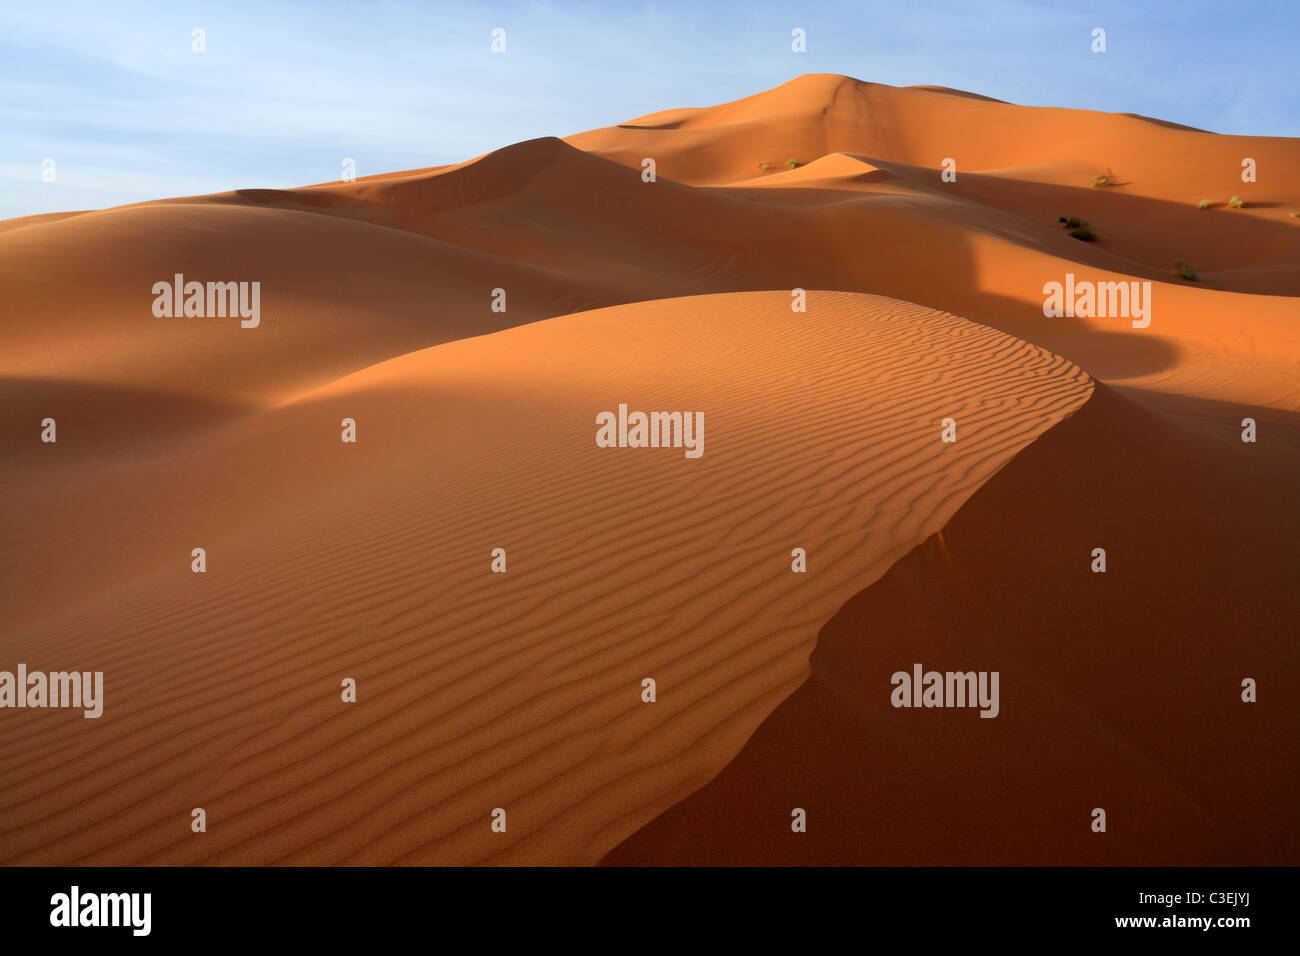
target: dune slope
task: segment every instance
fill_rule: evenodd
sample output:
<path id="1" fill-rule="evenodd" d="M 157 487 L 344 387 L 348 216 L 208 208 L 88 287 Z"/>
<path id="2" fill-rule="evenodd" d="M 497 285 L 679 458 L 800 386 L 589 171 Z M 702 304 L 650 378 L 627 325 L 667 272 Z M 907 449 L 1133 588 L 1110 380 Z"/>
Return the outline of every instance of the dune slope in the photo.
<path id="1" fill-rule="evenodd" d="M 668 111 L 570 137 L 528 140 L 452 165 L 293 189 L 251 189 L 0 223 L 0 500 L 0 667 L 104 669 L 109 688 L 103 719 L 49 711 L 0 711 L 0 861 L 12 863 L 572 863 L 616 862 L 1296 862 L 1294 717 L 1294 575 L 1295 482 L 1300 444 L 1300 261 L 1300 141 L 1214 134 L 1130 115 L 1022 107 L 958 91 L 812 75 L 728 104 Z M 914 663 L 1001 671 L 1006 694 L 999 718 L 890 709 L 887 676 Z M 594 416 L 618 407 L 704 412 L 706 450 L 597 448 Z M 260 282 L 260 320 L 154 315 L 152 286 L 179 274 L 189 280 Z M 1145 283 L 1150 320 L 1045 317 L 1045 283 Z M 1087 813 L 1110 808 L 1113 839 L 1092 840 Z M 1058 217 L 1086 218 L 1097 241 L 1071 239 Z M 1260 703 L 1240 703 L 1237 674 L 1260 679 Z M 1088 572 L 1092 547 L 1109 549 L 1107 574 Z M 809 809 L 809 833 L 789 832 L 793 806 Z M 207 809 L 209 832 L 191 834 L 189 812 Z M 359 681 L 358 703 L 339 700 L 343 677 Z M 1259 443 L 1239 441 L 1242 418 L 1258 422 Z M 791 573 L 792 548 L 807 549 L 808 573 Z M 44 418 L 58 419 L 58 443 L 39 441 Z M 488 829 L 495 807 L 509 810 L 507 833 Z M 508 571 L 491 573 L 492 548 L 507 549 Z M 190 550 L 202 546 L 209 570 L 191 573 Z M 358 443 L 339 441 L 344 418 L 357 421 Z M 659 682 L 654 704 L 641 701 L 644 678 Z M 939 441 L 950 416 L 960 440 Z"/>
<path id="2" fill-rule="evenodd" d="M 7 654 L 34 669 L 74 666 L 106 672 L 105 716 L 94 722 L 58 710 L 10 713 L 0 725 L 0 848 L 7 863 L 588 863 L 723 767 L 767 713 L 804 680 L 816 630 L 852 594 L 939 527 L 1005 460 L 1085 401 L 1092 384 L 1072 363 L 984 327 L 892 299 L 814 291 L 806 314 L 792 312 L 785 292 L 695 297 L 588 312 L 415 352 L 308 393 L 172 458 L 133 465 L 72 501 L 59 488 L 31 490 L 18 511 L 44 516 L 20 540 L 45 541 L 48 587 L 95 576 L 95 566 L 126 563 L 131 579 L 4 635 Z M 597 448 L 594 415 L 618 405 L 705 412 L 705 454 L 694 461 L 677 448 Z M 491 833 L 488 814 L 498 806 L 510 814 L 507 834 Z M 190 572 L 190 548 L 208 547 L 208 572 Z M 189 833 L 191 808 L 207 809 L 208 833 Z M 356 446 L 338 440 L 343 416 L 358 421 Z M 957 419 L 961 441 L 940 441 L 942 418 Z M 340 702 L 342 678 L 358 680 L 358 703 Z M 808 573 L 791 572 L 793 548 L 807 549 Z M 489 571 L 495 547 L 507 549 L 507 573 Z M 657 680 L 658 701 L 641 701 L 643 678 Z"/>
<path id="3" fill-rule="evenodd" d="M 653 864 L 1266 865 L 1295 862 L 1300 836 L 1292 808 L 1300 773 L 1294 738 L 1300 703 L 1291 691 L 1300 675 L 1293 635 L 1300 599 L 1291 583 L 1300 567 L 1287 514 L 1300 467 L 1297 432 L 1254 445 L 1145 410 L 1101 385 L 1081 410 L 1033 443 L 972 497 L 950 522 L 843 607 L 820 632 L 809 681 L 776 710 L 722 774 L 608 855 L 608 864 Z M 893 708 L 891 674 L 917 662 L 932 670 L 999 670 L 1001 713 L 983 720 L 973 710 Z M 1093 547 L 1107 549 L 1106 573 L 1090 571 Z M 794 807 L 808 811 L 807 833 L 789 829 Z M 1241 680 L 1257 681 L 1259 702 L 1243 703 Z M 1107 832 L 1092 832 L 1093 809 L 1107 812 Z"/>

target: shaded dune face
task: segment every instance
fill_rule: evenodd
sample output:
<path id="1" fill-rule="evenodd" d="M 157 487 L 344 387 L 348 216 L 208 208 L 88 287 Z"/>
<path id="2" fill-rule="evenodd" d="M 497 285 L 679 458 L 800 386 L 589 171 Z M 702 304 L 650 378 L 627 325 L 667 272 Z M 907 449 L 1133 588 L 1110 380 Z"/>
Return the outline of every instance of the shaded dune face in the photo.
<path id="1" fill-rule="evenodd" d="M 576 136 L 525 141 L 459 164 L 289 190 L 256 189 L 0 223 L 0 496 L 6 502 L 0 556 L 0 665 L 104 670 L 107 702 L 97 721 L 57 711 L 0 711 L 0 860 L 10 863 L 577 863 L 861 863 L 1295 863 L 1296 705 L 1280 688 L 1295 686 L 1295 482 L 1300 444 L 1300 279 L 1300 147 L 1295 140 L 1219 136 L 1131 116 L 1021 107 L 947 89 L 891 87 L 818 74 L 719 107 L 671 110 Z M 889 675 L 919 661 L 939 669 L 1000 670 L 1002 713 L 891 709 Z M 192 279 L 261 281 L 262 321 L 154 316 L 150 288 L 179 272 Z M 705 451 L 597 447 L 595 415 L 618 407 L 704 412 Z M 1044 317 L 1044 283 L 1149 280 L 1153 323 Z M 1098 242 L 1065 236 L 1060 215 L 1088 219 Z M 1261 680 L 1259 704 L 1239 701 L 1244 676 Z M 1091 834 L 1088 813 L 1103 805 L 1111 832 Z M 1108 573 L 1089 573 L 1092 548 L 1108 548 Z M 43 417 L 58 418 L 58 443 L 39 443 Z M 1201 269 L 1199 283 L 1172 274 L 1177 257 Z M 213 825 L 192 835 L 189 812 L 201 805 Z M 1240 182 L 1243 155 L 1259 163 L 1259 183 Z M 1244 416 L 1259 422 L 1259 443 L 1239 441 Z M 808 833 L 790 832 L 791 808 L 808 810 Z M 340 702 L 342 678 L 358 680 L 358 703 Z M 1246 208 L 1197 210 L 1239 193 Z M 190 572 L 195 546 L 208 549 L 208 571 Z M 357 421 L 357 444 L 340 442 L 342 419 Z M 509 810 L 507 833 L 489 829 L 496 807 Z M 793 548 L 807 550 L 808 572 L 791 572 Z M 507 573 L 489 570 L 496 547 L 509 553 Z"/>
<path id="2" fill-rule="evenodd" d="M 27 510 L 45 516 L 22 539 L 49 542 L 49 572 L 26 583 L 35 593 L 71 578 L 99 582 L 99 596 L 8 632 L 10 650 L 35 663 L 75 656 L 107 674 L 110 699 L 92 734 L 55 712 L 32 712 L 0 725 L 5 859 L 11 862 L 212 863 L 588 863 L 721 769 L 767 713 L 804 680 L 816 630 L 848 597 L 945 522 L 990 473 L 1085 400 L 1092 386 L 1081 370 L 1045 351 L 956 317 L 882 297 L 812 291 L 808 314 L 792 314 L 786 292 L 695 297 L 598 310 L 429 349 L 375 366 L 252 419 L 180 455 L 102 477 L 72 502 L 61 487 L 31 498 Z M 595 414 L 619 404 L 705 411 L 705 454 L 689 461 L 678 448 L 597 448 Z M 128 563 L 111 560 L 132 522 L 150 524 Z M 196 805 L 224 823 L 190 840 L 184 816 Z M 192 575 L 184 557 L 193 542 L 208 544 L 209 572 Z M 494 835 L 484 821 L 492 807 L 509 808 L 509 832 Z M 337 424 L 346 414 L 360 423 L 356 447 L 339 443 Z M 339 703 L 341 677 L 358 679 L 360 703 Z M 817 573 L 792 573 L 793 548 L 809 553 Z M 961 443 L 938 440 L 945 416 L 960 421 Z M 507 548 L 508 573 L 489 573 L 492 548 Z M 641 702 L 643 678 L 657 680 L 658 701 Z M 104 531 L 98 544 L 75 531 L 90 524 Z"/>
<path id="3" fill-rule="evenodd" d="M 1300 704 L 1287 690 L 1299 679 L 1293 630 L 1300 602 L 1289 583 L 1296 570 L 1292 524 L 1282 520 L 1300 470 L 1299 433 L 1256 447 L 1147 412 L 1102 385 L 1082 409 L 1039 439 L 978 491 L 948 524 L 842 607 L 820 632 L 809 679 L 767 719 L 723 773 L 609 854 L 608 864 L 1276 865 L 1295 861 L 1300 840 L 1290 808 L 1300 777 L 1292 745 Z M 897 710 L 890 705 L 890 675 L 918 661 L 939 670 L 996 669 L 1001 675 L 1001 711 L 995 720 L 978 719 L 973 710 Z M 1275 689 L 1267 703 L 1243 704 L 1240 681 L 1247 676 Z M 1109 564 L 1105 575 L 1090 573 L 1091 550 L 1105 545 Z M 807 833 L 789 829 L 793 807 L 807 810 Z M 1092 832 L 1092 811 L 1107 811 L 1107 833 Z"/>

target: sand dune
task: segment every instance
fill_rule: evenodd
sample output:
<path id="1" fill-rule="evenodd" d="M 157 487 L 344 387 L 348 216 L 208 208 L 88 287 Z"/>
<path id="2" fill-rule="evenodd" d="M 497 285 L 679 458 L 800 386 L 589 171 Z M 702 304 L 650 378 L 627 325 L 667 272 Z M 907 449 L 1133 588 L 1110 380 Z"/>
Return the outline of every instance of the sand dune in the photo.
<path id="1" fill-rule="evenodd" d="M 1246 188 L 1240 179 L 1241 159 L 1249 155 L 1279 176 L 1296 162 L 1300 145 L 1287 138 L 1223 136 L 1129 115 L 1054 108 L 1024 107 L 972 95 L 915 87 L 898 88 L 831 74 L 810 74 L 741 100 L 702 109 L 673 111 L 566 138 L 576 146 L 638 167 L 644 156 L 664 157 L 658 163 L 663 176 L 697 185 L 717 185 L 751 177 L 759 162 L 809 161 L 832 152 L 844 152 L 937 169 L 943 157 L 956 157 L 959 169 L 984 170 L 1053 163 L 1100 168 L 1076 185 L 1090 189 L 1093 176 L 1110 170 L 1128 194 L 1196 203 L 1202 196 L 1184 192 L 1214 184 L 1232 194 Z M 1279 181 L 1278 190 L 1296 189 Z"/>
<path id="2" fill-rule="evenodd" d="M 896 88 L 835 75 L 809 75 L 736 102 L 693 111 L 676 111 L 677 121 L 662 129 L 649 118 L 569 137 L 568 143 L 639 169 L 643 157 L 655 157 L 660 175 L 694 185 L 722 186 L 752 180 L 766 163 L 773 181 L 784 178 L 787 161 L 808 164 L 835 152 L 927 169 L 931 191 L 1012 214 L 1026 228 L 1052 226 L 1060 216 L 1079 216 L 1093 224 L 1105 249 L 1168 275 L 1180 257 L 1229 290 L 1300 295 L 1295 263 L 1300 259 L 1300 232 L 1287 210 L 1300 207 L 1300 187 L 1290 172 L 1300 166 L 1300 143 L 1293 139 L 1216 135 L 1122 114 L 1025 107 L 920 87 Z M 954 183 L 940 184 L 937 171 L 945 158 L 954 159 L 959 175 Z M 1241 179 L 1243 158 L 1256 160 L 1259 181 L 1245 185 Z M 1093 178 L 1110 173 L 1114 187 L 1093 189 Z M 1247 203 L 1244 209 L 1228 210 L 1225 204 L 1236 194 Z M 1196 208 L 1202 198 L 1215 204 L 1210 211 Z"/>
<path id="3" fill-rule="evenodd" d="M 617 849 L 606 862 L 626 864 L 1269 865 L 1295 862 L 1300 841 L 1291 810 L 1300 778 L 1293 733 L 1300 720 L 1294 631 L 1300 600 L 1291 584 L 1297 569 L 1290 498 L 1300 473 L 1300 430 L 1252 447 L 1224 427 L 1217 435 L 1147 411 L 1101 386 L 1081 410 L 1040 438 L 976 493 L 946 526 L 842 608 L 819 634 L 810 679 L 765 722 L 722 774 Z M 1001 673 L 1002 711 L 995 720 L 978 719 L 972 711 L 910 711 L 889 706 L 890 674 L 918 661 L 941 670 L 994 668 Z M 1240 681 L 1247 676 L 1270 689 L 1266 703 L 1243 705 Z M 1105 546 L 1110 564 L 1105 576 L 1090 573 L 1090 554 Z M 793 807 L 808 811 L 807 833 L 790 832 Z M 1097 806 L 1108 812 L 1106 834 L 1089 829 Z"/>
<path id="4" fill-rule="evenodd" d="M 1285 177 L 1267 178 L 1270 202 L 1204 212 L 1170 197 L 1167 169 L 1188 178 L 1189 195 L 1226 193 L 1222 170 L 1240 172 L 1230 153 L 1249 151 L 1265 169 L 1294 168 L 1300 157 L 1291 141 L 1193 134 L 1113 116 L 1024 108 L 835 78 L 807 77 L 691 121 L 725 139 L 701 145 L 688 125 L 657 133 L 661 180 L 647 185 L 635 170 L 601 157 L 627 157 L 608 146 L 638 132 L 618 127 L 570 138 L 590 153 L 551 139 L 517 144 L 467 163 L 406 175 L 299 190 L 248 190 L 34 222 L 0 234 L 0 280 L 22 291 L 0 318 L 9 340 L 0 374 L 20 378 L 110 382 L 120 373 L 139 386 L 167 391 L 175 382 L 170 363 L 183 363 L 187 391 L 262 403 L 414 349 L 598 306 L 681 295 L 772 288 L 835 288 L 889 295 L 970 316 L 1059 352 L 1059 337 L 1105 328 L 1104 323 L 1072 323 L 1062 330 L 1041 322 L 1042 286 L 1071 272 L 1098 282 L 1129 275 L 1156 281 L 1161 308 L 1148 338 L 1182 341 L 1184 301 L 1204 304 L 1192 311 L 1237 311 L 1239 300 L 1186 296 L 1181 290 L 1300 294 L 1300 226 L 1282 206 L 1300 206 Z M 203 279 L 250 275 L 264 282 L 266 320 L 256 348 L 212 323 L 161 322 L 145 309 L 151 284 L 178 271 Z M 761 175 L 756 163 L 745 165 L 734 187 L 691 188 L 672 181 L 672 156 L 733 156 L 747 148 L 734 123 L 722 122 L 744 106 L 754 129 L 782 128 L 781 110 L 795 110 L 803 168 Z M 940 183 L 931 152 L 876 135 L 884 117 L 922 129 L 949 130 L 955 144 L 1007 127 L 1054 145 L 1053 151 L 964 156 L 956 183 Z M 1077 155 L 1059 135 L 1081 124 L 1112 142 L 1117 162 L 1145 163 L 1142 178 L 1108 190 L 1053 181 L 1051 164 Z M 1101 241 L 1085 244 L 1063 234 L 1058 216 L 1078 214 L 1094 224 Z M 1250 307 L 1296 325 L 1293 299 L 1253 299 Z M 1203 283 L 1182 283 L 1172 272 L 1179 257 L 1199 268 Z M 976 126 L 951 123 L 951 110 L 992 110 Z M 508 312 L 491 312 L 492 290 L 509 292 Z M 360 324 L 373 331 L 357 344 L 349 331 Z"/>
<path id="5" fill-rule="evenodd" d="M 766 714 L 803 680 L 815 631 L 846 599 L 942 524 L 990 473 L 1088 396 L 1087 377 L 1053 355 L 957 318 L 875 296 L 813 292 L 808 314 L 793 314 L 784 292 L 671 300 L 590 312 L 434 348 L 378 365 L 263 414 L 179 457 L 126 470 L 70 501 L 61 489 L 32 493 L 21 510 L 45 516 L 22 540 L 43 540 L 52 568 L 26 586 L 93 580 L 103 564 L 129 579 L 65 614 L 52 611 L 7 637 L 9 653 L 52 668 L 70 657 L 107 674 L 109 702 L 92 731 L 61 713 L 29 713 L 0 725 L 4 857 L 11 862 L 592 862 L 622 836 L 719 770 Z M 695 461 L 675 449 L 597 449 L 594 413 L 624 400 L 639 406 L 706 410 L 707 451 Z M 201 839 L 187 831 L 190 808 L 205 806 L 214 825 Z M 345 414 L 360 422 L 358 445 L 341 444 L 336 425 Z M 956 416 L 963 435 L 956 446 L 938 440 L 942 417 Z M 487 813 L 499 805 L 511 814 L 506 836 L 490 833 Z M 187 554 L 206 542 L 211 570 L 192 575 Z M 341 677 L 359 679 L 360 703 L 339 703 Z M 813 574 L 791 573 L 791 548 L 807 548 Z M 491 548 L 508 548 L 508 573 L 489 573 Z M 641 678 L 657 678 L 659 701 L 641 703 Z"/>
<path id="6" fill-rule="evenodd" d="M 574 863 L 615 862 L 1295 862 L 1293 707 L 1277 689 L 1295 684 L 1293 491 L 1300 437 L 1300 243 L 1297 140 L 1217 135 L 1135 116 L 1015 106 L 965 92 L 813 75 L 727 105 L 670 110 L 570 137 L 529 140 L 456 164 L 294 189 L 253 189 L 0 223 L 0 445 L 6 534 L 0 552 L 0 665 L 105 670 L 108 701 L 99 721 L 54 711 L 0 712 L 0 860 L 11 863 Z M 898 721 L 879 673 L 942 654 L 976 655 L 1007 675 L 1006 713 L 995 720 Z M 705 412 L 706 452 L 595 447 L 595 414 L 618 406 Z M 155 316 L 151 288 L 179 273 L 198 281 L 260 281 L 261 320 Z M 1045 317 L 1044 283 L 1149 281 L 1151 320 Z M 1086 812 L 1114 807 L 1115 841 L 1089 841 Z M 1099 584 L 1085 558 L 1103 535 L 1116 566 Z M 1270 689 L 1254 709 L 1236 699 L 1238 671 Z M 1099 240 L 1069 238 L 1057 217 L 1086 218 Z M 791 843 L 789 807 L 807 805 L 810 831 Z M 194 806 L 208 809 L 209 833 L 189 833 Z M 1259 443 L 1238 440 L 1243 416 L 1259 421 Z M 808 548 L 808 574 L 791 573 L 791 548 Z M 339 701 L 344 676 L 359 680 L 359 703 Z M 58 444 L 38 441 L 44 417 L 58 419 Z M 508 573 L 489 572 L 492 548 L 508 549 Z M 509 810 L 507 834 L 488 829 L 492 808 Z M 358 444 L 339 441 L 342 418 L 358 421 Z M 942 418 L 958 420 L 958 443 L 939 441 Z M 1258 162 L 1259 182 L 1241 183 L 1241 158 Z M 208 572 L 189 571 L 196 546 L 208 548 Z M 658 680 L 658 702 L 641 702 L 642 678 Z M 1199 282 L 1175 276 L 1176 258 L 1196 266 Z M 808 290 L 808 312 L 792 312 L 792 289 Z M 957 181 L 939 179 L 943 158 L 956 159 Z"/>

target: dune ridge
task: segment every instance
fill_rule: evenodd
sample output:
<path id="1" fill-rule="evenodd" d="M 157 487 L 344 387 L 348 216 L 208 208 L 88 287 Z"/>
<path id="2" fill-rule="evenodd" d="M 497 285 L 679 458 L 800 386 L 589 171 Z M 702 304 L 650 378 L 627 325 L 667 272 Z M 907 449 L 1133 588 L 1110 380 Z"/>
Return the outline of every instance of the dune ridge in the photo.
<path id="1" fill-rule="evenodd" d="M 1300 472 L 1300 433 L 1251 448 L 1232 435 L 1207 435 L 1203 424 L 1147 411 L 1101 384 L 1080 410 L 1031 444 L 971 497 L 946 525 L 843 606 L 821 631 L 810 664 L 813 675 L 767 719 L 720 775 L 605 856 L 608 865 L 1286 865 L 1300 853 L 1300 832 L 1289 809 L 1300 780 L 1293 739 L 1300 706 L 1289 690 L 1300 676 L 1292 635 L 1300 601 L 1289 584 L 1297 568 L 1291 525 L 1280 520 Z M 959 712 L 897 710 L 889 706 L 889 675 L 915 661 L 940 669 L 988 666 L 1001 671 L 1002 711 L 994 721 Z M 1239 697 L 1244 676 L 1272 689 L 1267 704 L 1244 705 Z M 1089 573 L 1091 548 L 1105 545 L 1110 566 L 1105 576 Z M 808 811 L 808 833 L 789 832 L 791 807 Z M 1107 833 L 1091 832 L 1094 807 L 1107 811 Z"/>
<path id="2" fill-rule="evenodd" d="M 123 568 L 97 598 L 7 635 L 9 654 L 52 665 L 73 654 L 108 675 L 106 712 L 89 734 L 64 714 L 31 712 L 0 725 L 0 759 L 5 765 L 0 840 L 6 862 L 227 863 L 594 862 L 606 849 L 722 767 L 766 713 L 803 680 L 815 630 L 852 593 L 942 524 L 987 475 L 1088 396 L 1088 376 L 1052 354 L 952 316 L 877 297 L 814 291 L 807 314 L 792 314 L 786 293 L 753 293 L 670 300 L 588 312 L 442 346 L 386 362 L 263 415 L 261 424 L 176 460 L 133 467 L 120 483 L 154 493 L 152 564 Z M 706 454 L 696 462 L 671 449 L 598 449 L 593 414 L 622 398 L 670 408 L 680 395 L 707 411 Z M 107 485 L 63 508 L 68 528 L 101 527 L 102 546 L 84 543 L 87 576 L 119 548 L 113 517 L 123 489 Z M 320 492 L 259 515 L 253 498 L 315 484 Z M 191 575 L 185 556 L 196 540 L 209 542 L 209 573 Z M 189 838 L 189 807 L 204 806 L 214 824 L 201 840 Z M 363 429 L 355 449 L 339 444 L 336 423 L 346 413 Z M 939 441 L 940 418 L 956 416 L 964 438 L 954 446 Z M 489 833 L 487 811 L 509 807 L 510 833 Z M 338 681 L 356 676 L 361 704 L 339 704 Z M 805 546 L 816 574 L 792 574 L 790 551 Z M 489 551 L 508 548 L 509 572 L 489 574 Z M 641 703 L 640 679 L 658 679 L 659 702 Z M 177 490 L 183 473 L 208 476 L 186 494 Z M 23 510 L 48 511 L 37 494 Z M 350 454 L 364 465 L 330 463 Z"/>
<path id="3" fill-rule="evenodd" d="M 1218 667 L 1294 684 L 1291 518 L 1300 438 L 1300 241 L 1297 140 L 1219 135 L 1123 114 L 1024 107 L 958 91 L 809 75 L 733 103 L 663 111 L 602 129 L 517 143 L 459 163 L 293 189 L 253 189 L 0 222 L 0 445 L 6 538 L 0 550 L 0 644 L 10 662 L 106 670 L 109 703 L 97 722 L 46 710 L 0 714 L 0 861 L 7 863 L 200 863 L 1295 862 L 1296 829 L 1283 812 L 1300 772 L 1280 729 L 1295 725 L 1289 702 L 1248 710 L 1202 675 Z M 874 687 L 916 651 L 1000 654 L 1015 693 L 1004 720 L 901 726 Z M 594 415 L 619 404 L 706 412 L 706 451 L 595 448 Z M 150 288 L 174 277 L 262 282 L 262 322 L 154 316 Z M 1046 318 L 1043 285 L 1069 275 L 1089 282 L 1150 282 L 1153 321 Z M 1117 808 L 1127 843 L 1095 844 L 1067 829 L 1090 786 Z M 1094 536 L 1083 521 L 1118 545 L 1117 568 L 1096 603 L 1077 579 Z M 803 844 L 766 835 L 787 830 L 791 799 L 819 807 Z M 1109 660 L 1167 674 L 1169 684 L 1150 698 Z M 1059 216 L 1088 219 L 1097 242 L 1069 238 Z M 58 445 L 37 442 L 44 416 L 58 418 Z M 339 702 L 341 677 L 358 678 L 359 703 Z M 188 832 L 193 806 L 209 810 L 209 833 Z M 1180 724 L 1188 687 L 1201 694 L 1201 712 Z M 509 572 L 489 573 L 491 548 L 508 548 Z M 186 556 L 206 546 L 210 570 L 193 575 Z M 794 546 L 809 548 L 809 573 L 790 572 Z M 1241 157 L 1259 162 L 1259 183 L 1240 182 Z M 338 440 L 343 417 L 359 422 L 355 447 Z M 487 828 L 496 806 L 511 814 L 506 835 Z M 940 420 L 957 419 L 957 444 L 939 442 Z M 659 679 L 659 701 L 640 702 L 644 676 Z M 1244 416 L 1258 421 L 1258 444 L 1239 441 Z M 1175 258 L 1196 265 L 1196 283 L 1173 275 Z M 1046 624 L 1072 640 L 1035 639 Z M 1039 780 L 1026 753 L 1054 772 Z"/>

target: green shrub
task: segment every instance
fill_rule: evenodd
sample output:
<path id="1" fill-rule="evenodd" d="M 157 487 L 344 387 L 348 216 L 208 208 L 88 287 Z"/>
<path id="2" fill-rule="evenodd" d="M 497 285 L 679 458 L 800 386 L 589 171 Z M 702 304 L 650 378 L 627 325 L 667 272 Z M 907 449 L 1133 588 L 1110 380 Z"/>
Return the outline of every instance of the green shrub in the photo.
<path id="1" fill-rule="evenodd" d="M 1180 278 L 1189 281 L 1199 281 L 1199 275 L 1196 269 L 1179 258 L 1176 262 L 1176 271 Z"/>
<path id="2" fill-rule="evenodd" d="M 796 168 L 801 165 L 798 161 L 793 158 L 791 158 L 786 161 L 786 166 L 791 169 Z"/>
<path id="3" fill-rule="evenodd" d="M 1203 210 L 1210 208 L 1210 200 L 1206 199 L 1201 199 L 1198 204 L 1198 209 Z"/>
<path id="4" fill-rule="evenodd" d="M 1242 200 L 1237 196 L 1234 195 L 1229 199 L 1228 204 L 1231 208 L 1243 208 L 1244 204 Z"/>
<path id="5" fill-rule="evenodd" d="M 1062 216 L 1057 219 L 1063 226 L 1071 237 L 1084 241 L 1097 241 L 1097 236 L 1087 223 L 1076 216 L 1067 217 Z"/>

